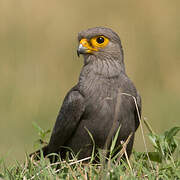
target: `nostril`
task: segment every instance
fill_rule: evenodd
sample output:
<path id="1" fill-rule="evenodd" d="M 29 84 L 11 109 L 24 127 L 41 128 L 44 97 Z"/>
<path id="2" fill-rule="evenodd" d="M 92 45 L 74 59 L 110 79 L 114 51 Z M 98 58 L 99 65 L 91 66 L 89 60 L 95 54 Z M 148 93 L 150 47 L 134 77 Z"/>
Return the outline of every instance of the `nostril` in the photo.
<path id="1" fill-rule="evenodd" d="M 87 39 L 81 39 L 80 44 L 82 44 L 84 46 L 88 46 L 88 44 Z"/>

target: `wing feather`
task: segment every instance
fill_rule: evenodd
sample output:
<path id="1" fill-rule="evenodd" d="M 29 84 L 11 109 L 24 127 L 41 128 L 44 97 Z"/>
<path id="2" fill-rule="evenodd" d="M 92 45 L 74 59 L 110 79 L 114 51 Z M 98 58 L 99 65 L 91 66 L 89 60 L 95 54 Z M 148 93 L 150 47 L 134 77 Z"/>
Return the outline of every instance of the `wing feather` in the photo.
<path id="1" fill-rule="evenodd" d="M 71 136 L 76 129 L 83 113 L 85 108 L 84 99 L 82 95 L 80 94 L 78 90 L 74 90 L 72 89 L 66 96 L 60 110 L 58 115 L 56 121 L 55 125 L 53 129 L 49 144 L 48 145 L 48 154 L 52 152 L 54 152 L 58 151 L 59 148 L 64 145 L 64 144 Z"/>

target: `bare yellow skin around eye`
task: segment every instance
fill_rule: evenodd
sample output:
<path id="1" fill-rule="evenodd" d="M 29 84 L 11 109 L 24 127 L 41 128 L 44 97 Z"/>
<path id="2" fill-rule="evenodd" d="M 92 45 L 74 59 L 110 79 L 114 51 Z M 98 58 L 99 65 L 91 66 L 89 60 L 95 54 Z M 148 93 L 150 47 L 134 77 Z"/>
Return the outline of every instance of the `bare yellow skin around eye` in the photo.
<path id="1" fill-rule="evenodd" d="M 89 43 L 88 40 L 84 38 L 82 40 L 81 38 L 80 44 L 81 44 L 85 47 L 87 48 L 87 53 L 90 53 L 94 51 L 98 51 L 99 49 L 104 47 L 108 44 L 109 40 L 109 39 L 103 36 L 96 36 L 92 38 L 91 39 Z M 104 42 L 103 43 L 99 43 L 97 42 L 97 38 L 100 38 L 98 37 L 102 37 L 104 38 Z"/>
<path id="2" fill-rule="evenodd" d="M 97 48 L 102 48 L 106 46 L 108 44 L 109 40 L 109 39 L 103 36 L 95 36 L 97 37 L 93 37 L 90 41 L 93 47 L 99 49 Z M 99 43 L 97 42 L 97 38 L 99 38 L 100 37 L 104 38 L 104 42 L 103 43 Z"/>

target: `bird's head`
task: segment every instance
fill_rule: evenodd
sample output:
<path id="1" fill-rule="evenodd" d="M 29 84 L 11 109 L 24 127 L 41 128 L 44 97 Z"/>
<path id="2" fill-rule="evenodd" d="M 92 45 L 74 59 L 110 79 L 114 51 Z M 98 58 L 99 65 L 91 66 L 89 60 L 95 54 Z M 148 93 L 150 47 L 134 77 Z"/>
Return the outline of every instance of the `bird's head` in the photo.
<path id="1" fill-rule="evenodd" d="M 78 34 L 79 46 L 77 50 L 78 57 L 81 53 L 82 55 L 83 53 L 85 60 L 93 56 L 99 59 L 104 60 L 108 59 L 109 60 L 115 60 L 121 62 L 119 63 L 123 63 L 123 52 L 120 39 L 118 35 L 112 30 L 108 28 L 102 27 L 94 27 L 96 28 L 92 28 L 82 31 Z M 94 59 L 96 58 L 92 58 L 90 59 Z"/>

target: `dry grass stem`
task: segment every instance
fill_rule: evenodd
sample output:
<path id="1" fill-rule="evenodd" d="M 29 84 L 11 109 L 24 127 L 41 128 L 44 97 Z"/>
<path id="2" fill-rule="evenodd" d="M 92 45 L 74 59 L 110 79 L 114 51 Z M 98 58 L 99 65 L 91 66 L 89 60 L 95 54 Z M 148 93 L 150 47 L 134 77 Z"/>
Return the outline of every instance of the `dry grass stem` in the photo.
<path id="1" fill-rule="evenodd" d="M 75 175 L 72 169 L 68 163 L 66 163 L 68 168 L 69 168 L 70 171 L 73 177 L 73 179 L 78 180 Z"/>
<path id="2" fill-rule="evenodd" d="M 91 159 L 91 157 L 88 157 L 84 158 L 80 160 L 71 162 L 72 163 L 67 163 L 66 161 L 56 162 L 57 163 L 52 163 L 49 165 L 44 169 L 43 169 L 35 175 L 29 179 L 32 180 L 33 179 L 44 171 L 44 170 L 49 168 L 55 165 L 63 164 L 64 163 L 69 165 L 70 166 L 74 164 L 78 164 L 77 163 L 85 161 Z M 31 157 L 31 162 L 32 162 L 37 166 L 39 165 L 36 163 L 35 162 Z M 55 173 L 59 172 L 61 169 L 59 169 L 55 171 Z"/>
<path id="3" fill-rule="evenodd" d="M 132 135 L 132 132 L 128 137 L 126 141 L 124 143 L 123 141 L 123 146 L 124 148 L 123 147 L 119 153 L 119 157 L 117 159 L 119 162 L 120 160 L 124 154 L 126 152 L 123 150 L 126 149 L 127 145 L 129 142 Z"/>
<path id="4" fill-rule="evenodd" d="M 77 167 L 77 169 L 80 173 L 84 180 L 85 180 L 89 179 L 87 177 L 87 175 L 85 171 L 84 174 L 80 167 Z"/>
<path id="5" fill-rule="evenodd" d="M 121 142 L 122 148 L 124 151 L 125 156 L 129 167 L 131 171 L 132 173 L 133 171 L 129 160 L 126 150 L 127 143 L 126 146 L 122 140 Z M 131 136 L 132 136 L 132 135 L 131 134 Z"/>
<path id="6" fill-rule="evenodd" d="M 138 117 L 140 124 L 140 126 L 142 134 L 144 144 L 146 153 L 148 158 L 148 160 L 152 169 L 153 169 L 153 165 L 152 164 L 148 153 L 147 146 L 145 139 L 143 128 L 142 126 L 140 113 L 138 107 L 137 102 L 135 97 L 131 95 L 126 93 L 122 93 L 122 94 L 133 98 L 136 108 Z"/>

